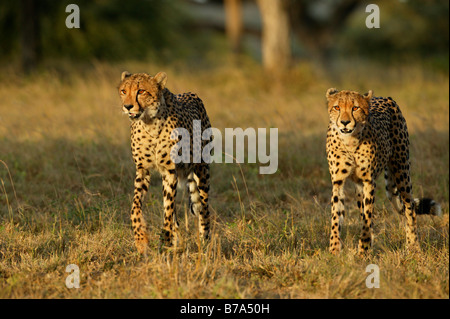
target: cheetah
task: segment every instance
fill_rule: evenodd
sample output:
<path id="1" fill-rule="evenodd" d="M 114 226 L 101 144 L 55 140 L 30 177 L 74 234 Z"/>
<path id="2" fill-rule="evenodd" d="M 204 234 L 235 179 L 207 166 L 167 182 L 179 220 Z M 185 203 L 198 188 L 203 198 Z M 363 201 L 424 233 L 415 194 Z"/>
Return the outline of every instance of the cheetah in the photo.
<path id="1" fill-rule="evenodd" d="M 208 194 L 210 187 L 210 171 L 209 164 L 202 159 L 198 161 L 192 161 L 193 152 L 199 152 L 198 146 L 190 144 L 190 161 L 179 162 L 173 157 L 179 138 L 174 138 L 173 131 L 181 128 L 187 130 L 192 137 L 194 121 L 200 121 L 202 128 L 206 129 L 211 127 L 209 119 L 202 101 L 197 95 L 192 93 L 174 94 L 166 88 L 167 76 L 165 72 L 160 72 L 153 77 L 144 73 L 131 74 L 126 71 L 122 73 L 119 88 L 119 94 L 122 100 L 123 112 L 128 115 L 131 122 L 131 149 L 136 171 L 134 183 L 134 194 L 131 211 L 131 219 L 136 248 L 140 254 L 146 255 L 149 240 L 148 229 L 142 211 L 143 197 L 149 189 L 150 179 L 150 173 L 154 171 L 159 172 L 162 178 L 164 213 L 164 222 L 161 237 L 161 248 L 168 248 L 176 245 L 178 238 L 178 224 L 176 216 L 175 201 L 177 190 L 177 185 L 186 182 L 189 194 L 190 208 L 191 213 L 199 216 L 199 233 L 203 240 L 207 240 L 210 235 L 210 214 L 208 204 Z M 202 140 L 202 148 L 208 141 Z"/>
<path id="2" fill-rule="evenodd" d="M 395 210 L 406 217 L 406 237 L 407 247 L 418 248 L 416 214 L 431 214 L 438 215 L 442 212 L 440 205 L 432 199 L 413 199 L 410 173 L 409 140 L 406 122 L 397 104 L 392 98 L 374 97 L 372 91 L 362 95 L 357 92 L 330 88 L 326 93 L 329 117 L 326 148 L 330 174 L 332 182 L 330 252 L 337 255 L 341 250 L 340 229 L 345 214 L 344 201 L 344 184 L 350 178 L 356 185 L 357 205 L 360 211 L 363 226 L 358 248 L 358 255 L 364 255 L 372 245 L 372 218 L 374 211 L 374 196 L 377 176 L 384 170 L 387 196 Z"/>

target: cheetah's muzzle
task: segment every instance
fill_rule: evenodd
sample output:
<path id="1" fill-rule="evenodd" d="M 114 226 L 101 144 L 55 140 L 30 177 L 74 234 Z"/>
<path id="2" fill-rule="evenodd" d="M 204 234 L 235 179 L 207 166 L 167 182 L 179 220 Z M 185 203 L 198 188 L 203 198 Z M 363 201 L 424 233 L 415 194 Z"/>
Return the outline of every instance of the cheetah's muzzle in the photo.
<path id="1" fill-rule="evenodd" d="M 132 119 L 136 119 L 140 117 L 142 113 L 128 113 L 128 114 L 131 120 Z"/>
<path id="2" fill-rule="evenodd" d="M 341 133 L 344 134 L 350 134 L 355 130 L 351 129 L 343 128 L 344 129 L 340 129 Z"/>

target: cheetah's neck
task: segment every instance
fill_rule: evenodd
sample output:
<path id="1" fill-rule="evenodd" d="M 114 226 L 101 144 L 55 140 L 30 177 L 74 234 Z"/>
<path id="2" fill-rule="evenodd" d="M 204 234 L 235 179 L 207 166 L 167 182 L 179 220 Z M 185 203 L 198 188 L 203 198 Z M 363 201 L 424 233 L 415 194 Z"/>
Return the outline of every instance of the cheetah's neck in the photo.
<path id="1" fill-rule="evenodd" d="M 356 150 L 357 147 L 361 144 L 362 136 L 362 132 L 360 131 L 361 132 L 356 132 L 353 134 L 344 134 L 338 133 L 341 142 L 347 150 L 352 152 Z"/>

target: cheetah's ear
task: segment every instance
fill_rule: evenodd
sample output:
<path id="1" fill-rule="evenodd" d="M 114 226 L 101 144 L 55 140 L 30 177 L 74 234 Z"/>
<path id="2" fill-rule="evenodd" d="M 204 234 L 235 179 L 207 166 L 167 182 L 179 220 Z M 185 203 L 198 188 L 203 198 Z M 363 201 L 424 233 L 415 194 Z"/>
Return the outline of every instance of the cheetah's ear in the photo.
<path id="1" fill-rule="evenodd" d="M 127 72 L 129 71 L 124 71 L 123 73 L 122 71 L 121 77 L 121 81 L 122 81 L 126 78 L 132 75 L 130 74 L 132 73 Z"/>
<path id="2" fill-rule="evenodd" d="M 371 90 L 370 90 L 362 96 L 368 101 L 370 101 L 373 95 L 373 91 Z"/>
<path id="3" fill-rule="evenodd" d="M 164 72 L 158 72 L 160 73 L 156 74 L 154 78 L 162 90 L 163 88 L 164 90 L 167 80 L 167 74 Z"/>
<path id="4" fill-rule="evenodd" d="M 339 92 L 336 88 L 329 88 L 326 93 L 326 95 L 327 99 L 328 99 L 333 95 Z"/>

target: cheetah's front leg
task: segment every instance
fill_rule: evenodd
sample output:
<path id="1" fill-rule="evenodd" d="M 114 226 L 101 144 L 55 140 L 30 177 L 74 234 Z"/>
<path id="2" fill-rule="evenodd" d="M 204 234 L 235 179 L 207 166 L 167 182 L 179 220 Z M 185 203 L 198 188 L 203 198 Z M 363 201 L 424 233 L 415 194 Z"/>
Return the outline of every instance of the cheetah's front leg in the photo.
<path id="1" fill-rule="evenodd" d="M 374 197 L 375 189 L 376 185 L 374 181 L 365 181 L 363 184 L 363 214 L 362 218 L 363 224 L 361 236 L 359 241 L 358 252 L 359 255 L 364 255 L 368 251 L 371 246 L 372 242 L 372 221 L 374 202 Z"/>
<path id="2" fill-rule="evenodd" d="M 333 192 L 331 200 L 332 207 L 331 212 L 332 212 L 331 225 L 330 245 L 329 249 L 331 253 L 335 254 L 339 254 L 341 247 L 341 241 L 340 237 L 341 223 L 345 215 L 344 198 L 345 200 L 344 187 L 344 180 L 333 180 Z"/>
<path id="3" fill-rule="evenodd" d="M 357 205 L 360 212 L 360 217 L 363 222 L 364 219 L 364 203 L 363 198 L 364 200 L 363 191 L 363 185 L 359 183 L 356 183 L 356 187 Z"/>
<path id="4" fill-rule="evenodd" d="M 176 218 L 175 199 L 177 191 L 177 175 L 175 170 L 171 170 L 162 176 L 163 190 L 164 212 L 164 222 L 162 238 L 162 245 L 168 247 L 172 247 L 177 241 L 178 222 L 177 222 Z"/>
<path id="5" fill-rule="evenodd" d="M 135 244 L 139 253 L 145 255 L 146 253 L 148 241 L 149 241 L 146 223 L 144 217 L 142 213 L 142 204 L 143 198 L 148 189 L 150 181 L 150 175 L 148 171 L 144 169 L 136 169 L 136 176 L 134 186 L 134 194 L 132 207 L 131 212 L 131 216 L 132 226 L 134 234 L 135 240 Z"/>

